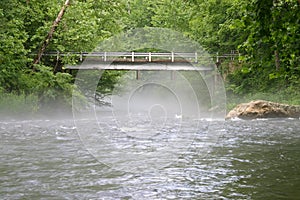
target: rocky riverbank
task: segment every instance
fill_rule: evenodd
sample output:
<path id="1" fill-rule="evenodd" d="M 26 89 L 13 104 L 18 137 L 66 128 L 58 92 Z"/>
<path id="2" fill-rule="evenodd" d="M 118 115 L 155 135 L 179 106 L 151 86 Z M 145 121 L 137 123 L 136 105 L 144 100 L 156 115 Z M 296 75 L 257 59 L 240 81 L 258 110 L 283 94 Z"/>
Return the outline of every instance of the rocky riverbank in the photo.
<path id="1" fill-rule="evenodd" d="M 227 114 L 226 119 L 238 118 L 245 119 L 266 118 L 300 118 L 300 106 L 296 106 L 284 104 L 261 100 L 256 100 L 248 103 L 243 103 L 238 105 Z"/>

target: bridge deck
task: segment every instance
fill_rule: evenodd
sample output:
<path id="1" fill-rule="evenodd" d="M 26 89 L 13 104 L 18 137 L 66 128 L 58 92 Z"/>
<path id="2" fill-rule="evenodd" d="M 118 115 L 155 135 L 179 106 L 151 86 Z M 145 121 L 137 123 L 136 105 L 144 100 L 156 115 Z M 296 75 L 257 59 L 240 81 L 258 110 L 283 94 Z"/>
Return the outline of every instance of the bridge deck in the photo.
<path id="1" fill-rule="evenodd" d="M 91 70 L 95 69 L 102 70 L 135 70 L 148 71 L 152 70 L 154 71 L 158 70 L 171 71 L 209 71 L 213 70 L 213 67 L 196 67 L 187 62 L 172 62 L 174 63 L 168 62 L 151 62 L 153 63 L 145 62 L 137 62 L 131 63 L 125 62 L 99 63 L 92 63 L 88 62 L 78 66 L 67 66 L 66 69 L 80 69 Z"/>

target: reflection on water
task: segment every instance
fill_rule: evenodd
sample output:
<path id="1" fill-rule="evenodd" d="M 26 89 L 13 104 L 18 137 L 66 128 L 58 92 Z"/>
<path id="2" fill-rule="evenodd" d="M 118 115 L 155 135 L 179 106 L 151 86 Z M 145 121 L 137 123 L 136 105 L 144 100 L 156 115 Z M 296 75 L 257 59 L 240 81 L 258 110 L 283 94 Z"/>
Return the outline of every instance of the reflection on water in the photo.
<path id="1" fill-rule="evenodd" d="M 1 199 L 209 199 L 295 199 L 300 196 L 300 120 L 285 119 L 242 121 L 209 121 L 182 120 L 179 125 L 174 121 L 168 121 L 162 126 L 150 133 L 146 122 L 144 127 L 138 123 L 131 127 L 123 124 L 114 125 L 110 120 L 94 123 L 85 119 L 75 127 L 74 122 L 70 120 L 58 121 L 54 120 L 26 121 L 0 121 L 0 162 L 0 193 Z M 77 133 L 78 129 L 83 129 L 91 139 L 99 138 L 90 149 L 86 140 L 82 142 L 82 135 Z M 129 165 L 131 170 L 125 169 Z M 118 133 L 127 133 L 122 136 Z M 143 135 L 146 129 L 147 135 Z"/>

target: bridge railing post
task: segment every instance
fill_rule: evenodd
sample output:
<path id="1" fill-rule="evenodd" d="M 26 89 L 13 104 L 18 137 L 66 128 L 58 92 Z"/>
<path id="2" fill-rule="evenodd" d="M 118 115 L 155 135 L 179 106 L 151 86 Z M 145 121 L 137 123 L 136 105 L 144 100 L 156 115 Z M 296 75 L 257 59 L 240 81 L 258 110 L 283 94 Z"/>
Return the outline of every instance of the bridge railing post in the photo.
<path id="1" fill-rule="evenodd" d="M 107 60 L 107 52 L 104 52 L 104 62 L 108 61 Z"/>
<path id="2" fill-rule="evenodd" d="M 56 58 L 57 62 L 59 59 L 60 53 L 61 52 L 57 51 Z"/>
<path id="3" fill-rule="evenodd" d="M 82 62 L 83 58 L 83 54 L 84 53 L 80 52 L 80 62 Z"/>
<path id="4" fill-rule="evenodd" d="M 134 52 L 132 52 L 131 61 L 134 62 Z"/>

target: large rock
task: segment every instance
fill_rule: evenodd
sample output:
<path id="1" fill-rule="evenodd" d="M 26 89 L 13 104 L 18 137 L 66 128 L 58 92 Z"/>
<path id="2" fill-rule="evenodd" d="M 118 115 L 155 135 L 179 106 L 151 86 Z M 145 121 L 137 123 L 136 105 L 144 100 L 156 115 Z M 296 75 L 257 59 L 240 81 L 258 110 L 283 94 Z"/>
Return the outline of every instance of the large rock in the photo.
<path id="1" fill-rule="evenodd" d="M 237 118 L 245 119 L 266 118 L 299 118 L 300 116 L 300 106 L 292 106 L 290 105 L 271 102 L 270 101 L 256 100 L 257 101 L 252 101 L 248 103 L 243 103 L 238 105 L 232 110 L 227 114 L 226 119 Z"/>

